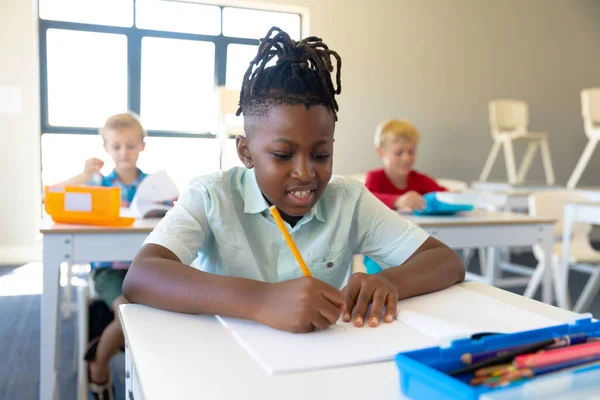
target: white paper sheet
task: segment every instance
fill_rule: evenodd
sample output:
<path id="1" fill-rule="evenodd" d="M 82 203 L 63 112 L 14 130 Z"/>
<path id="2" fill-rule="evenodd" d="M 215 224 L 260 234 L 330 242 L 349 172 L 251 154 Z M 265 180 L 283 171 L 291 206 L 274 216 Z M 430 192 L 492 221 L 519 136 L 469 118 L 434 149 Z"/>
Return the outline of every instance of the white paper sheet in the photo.
<path id="1" fill-rule="evenodd" d="M 506 333 L 545 327 L 563 323 L 537 315 L 475 292 L 455 286 L 442 291 L 401 301 L 398 305 L 398 320 L 388 324 L 383 323 L 376 328 L 365 327 L 357 328 L 350 324 L 340 322 L 330 329 L 304 334 L 293 334 L 276 330 L 251 321 L 217 317 L 236 339 L 269 374 L 277 374 L 369 363 L 390 360 L 399 352 L 440 345 L 451 338 L 463 338 L 480 332 L 499 332 Z"/>
<path id="2" fill-rule="evenodd" d="M 149 213 L 153 211 L 166 211 L 172 207 L 161 203 L 172 200 L 179 196 L 179 192 L 176 186 L 164 169 L 144 178 L 137 188 L 136 193 L 131 203 L 129 209 L 125 208 L 121 210 L 121 216 L 128 216 L 138 218 L 143 218 Z"/>

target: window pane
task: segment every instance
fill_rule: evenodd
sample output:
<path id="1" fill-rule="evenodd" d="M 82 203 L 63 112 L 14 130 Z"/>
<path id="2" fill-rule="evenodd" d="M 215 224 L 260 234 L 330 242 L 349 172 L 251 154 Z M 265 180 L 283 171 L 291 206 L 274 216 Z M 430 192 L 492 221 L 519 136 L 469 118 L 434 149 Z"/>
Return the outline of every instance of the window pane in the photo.
<path id="1" fill-rule="evenodd" d="M 43 134 L 41 139 L 42 161 L 42 181 L 43 185 L 51 185 L 70 178 L 83 171 L 85 160 L 94 157 L 101 159 L 105 161 L 109 158 L 103 148 L 101 136 L 97 135 L 65 134 Z M 104 165 L 101 171 L 105 175 L 109 173 L 115 165 L 109 162 Z"/>
<path id="2" fill-rule="evenodd" d="M 49 124 L 57 126 L 100 127 L 108 116 L 127 110 L 127 40 L 125 35 L 50 29 L 47 32 L 48 109 Z"/>
<path id="3" fill-rule="evenodd" d="M 236 144 L 236 139 L 226 139 L 223 150 L 223 166 L 222 164 L 223 171 L 235 166 L 245 166 L 240 160 L 237 153 Z"/>
<path id="4" fill-rule="evenodd" d="M 138 0 L 136 3 L 136 26 L 140 28 L 176 32 L 213 35 L 219 35 L 221 28 L 221 12 L 219 7 L 189 3 L 158 0 Z"/>
<path id="5" fill-rule="evenodd" d="M 250 45 L 230 44 L 227 47 L 226 81 L 226 88 L 232 90 L 237 90 L 241 89 L 242 80 L 251 60 L 253 60 L 256 55 L 259 46 Z"/>
<path id="6" fill-rule="evenodd" d="M 180 190 L 184 189 L 192 178 L 217 171 L 219 168 L 219 158 L 218 143 L 217 139 L 153 137 L 148 137 L 146 140 L 147 145 L 144 151 L 140 155 L 138 165 L 144 171 L 149 173 L 165 169 L 173 180 Z"/>
<path id="7" fill-rule="evenodd" d="M 284 13 L 238 8 L 225 7 L 223 10 L 223 32 L 224 36 L 251 38 L 259 39 L 265 36 L 269 29 L 273 26 L 277 26 L 289 34 L 292 39 L 300 40 L 300 14 Z"/>
<path id="8" fill-rule="evenodd" d="M 188 132 L 215 132 L 218 118 L 214 90 L 214 63 L 215 51 L 213 42 L 206 42 L 146 37 L 142 39 L 141 116 L 146 129 Z"/>
<path id="9" fill-rule="evenodd" d="M 39 0 L 39 10 L 40 18 L 48 20 L 52 20 L 94 24 L 125 27 L 129 27 L 133 25 L 133 0 Z"/>
<path id="10" fill-rule="evenodd" d="M 179 188 L 183 190 L 193 177 L 214 172 L 218 169 L 218 144 L 217 139 L 149 137 L 146 140 L 146 148 L 140 155 L 138 165 L 145 173 L 152 173 L 162 169 L 166 170 Z M 101 138 L 97 135 L 57 134 L 50 134 L 44 133 L 42 137 L 42 181 L 44 185 L 50 185 L 67 179 L 81 172 L 86 159 L 96 157 L 106 162 L 100 173 L 107 175 L 113 170 L 114 164 L 103 148 Z M 65 153 L 73 156 L 65 157 Z"/>

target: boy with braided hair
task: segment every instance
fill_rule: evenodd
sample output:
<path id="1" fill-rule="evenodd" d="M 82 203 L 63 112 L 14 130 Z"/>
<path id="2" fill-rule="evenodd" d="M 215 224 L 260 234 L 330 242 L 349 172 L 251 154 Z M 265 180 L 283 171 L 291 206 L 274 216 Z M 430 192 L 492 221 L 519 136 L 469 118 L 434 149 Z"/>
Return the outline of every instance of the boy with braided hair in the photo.
<path id="1" fill-rule="evenodd" d="M 340 77 L 341 58 L 317 37 L 296 41 L 274 26 L 261 41 L 257 54 L 244 76 L 238 113 L 243 115 L 245 135 L 236 138 L 238 156 L 245 166 L 196 178 L 182 194 L 174 208 L 159 223 L 135 258 L 123 285 L 125 297 L 130 301 L 176 312 L 214 314 L 254 320 L 280 330 L 302 332 L 328 328 L 341 318 L 358 326 L 377 326 L 382 320 L 387 323 L 394 320 L 398 299 L 439 290 L 463 280 L 464 271 L 461 261 L 453 251 L 384 205 L 357 181 L 332 176 L 333 141 L 338 106 L 335 96 L 341 92 Z M 268 210 L 272 204 L 279 210 L 313 276 L 304 277 Z M 357 273 L 350 276 L 347 285 L 342 287 L 350 271 L 352 255 L 366 254 L 390 267 L 375 275 Z M 277 58 L 275 65 L 266 66 L 273 58 Z M 193 260 L 198 269 L 189 266 Z"/>

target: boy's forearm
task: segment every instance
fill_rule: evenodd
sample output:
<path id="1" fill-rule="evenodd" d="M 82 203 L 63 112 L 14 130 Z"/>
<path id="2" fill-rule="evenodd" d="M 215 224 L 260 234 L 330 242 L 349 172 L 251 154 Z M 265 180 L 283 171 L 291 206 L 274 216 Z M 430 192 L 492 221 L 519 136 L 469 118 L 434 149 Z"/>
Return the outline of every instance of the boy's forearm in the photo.
<path id="1" fill-rule="evenodd" d="M 381 274 L 393 282 L 396 287 L 398 293 L 399 299 L 401 299 L 432 292 L 443 289 L 464 280 L 464 267 L 462 261 L 458 255 L 450 249 L 445 246 L 425 250 L 414 256 L 404 264 L 396 267 L 388 268 L 378 273 Z"/>
<path id="2" fill-rule="evenodd" d="M 138 257 L 132 264 L 123 285 L 123 294 L 130 301 L 169 311 L 188 313 L 216 314 L 247 319 L 256 319 L 265 289 L 266 283 L 246 279 L 222 276 L 206 273 L 172 260 L 156 257 Z"/>

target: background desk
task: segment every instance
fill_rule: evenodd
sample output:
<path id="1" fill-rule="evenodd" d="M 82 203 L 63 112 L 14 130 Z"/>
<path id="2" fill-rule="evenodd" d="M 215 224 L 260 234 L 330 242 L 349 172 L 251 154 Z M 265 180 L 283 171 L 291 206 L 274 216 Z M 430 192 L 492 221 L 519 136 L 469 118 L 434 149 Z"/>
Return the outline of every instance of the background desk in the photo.
<path id="1" fill-rule="evenodd" d="M 57 391 L 57 374 L 59 362 L 58 358 L 60 342 L 59 303 L 60 285 L 59 280 L 60 266 L 61 262 L 76 263 L 88 263 L 93 261 L 132 260 L 146 238 L 158 221 L 156 218 L 136 221 L 132 227 L 107 227 L 76 225 L 56 224 L 49 220 L 42 220 L 40 231 L 43 235 L 43 290 L 41 298 L 40 366 L 40 400 L 51 400 L 61 398 Z"/>
<path id="2" fill-rule="evenodd" d="M 508 287 L 513 286 L 524 286 L 533 280 L 531 276 L 524 278 L 499 278 L 500 270 L 497 265 L 494 255 L 495 247 L 515 247 L 540 245 L 551 254 L 553 243 L 553 226 L 556 221 L 549 218 L 533 217 L 523 214 L 507 212 L 493 212 L 481 210 L 474 210 L 470 212 L 453 216 L 420 216 L 406 215 L 405 217 L 421 227 L 432 236 L 438 239 L 450 247 L 455 249 L 488 247 L 487 267 L 485 276 L 467 273 L 467 279 L 482 281 L 491 285 Z M 533 274 L 543 276 L 542 297 L 543 301 L 550 304 L 552 300 L 552 284 L 553 284 L 551 263 L 548 258 L 542 265 L 542 269 L 536 268 Z M 522 269 L 514 270 L 518 273 L 523 273 Z M 528 269 L 529 274 L 533 273 Z"/>
<path id="3" fill-rule="evenodd" d="M 564 308 L 569 308 L 567 292 L 568 290 L 569 266 L 571 241 L 572 227 L 574 222 L 581 222 L 598 225 L 600 224 L 600 203 L 595 202 L 566 203 L 564 207 L 563 238 L 561 266 L 561 274 L 560 297 L 564 299 L 565 303 Z"/>
<path id="4" fill-rule="evenodd" d="M 127 342 L 126 359 L 126 384 L 136 400 L 151 400 L 200 398 L 216 400 L 223 399 L 291 400 L 302 399 L 401 399 L 397 369 L 393 362 L 388 362 L 276 376 L 269 376 L 264 371 L 213 316 L 177 314 L 150 308 L 144 305 L 121 305 L 120 312 Z M 567 321 L 573 317 L 573 313 L 477 282 L 459 284 L 464 288 L 473 290 L 501 301 L 555 320 L 559 323 Z"/>

